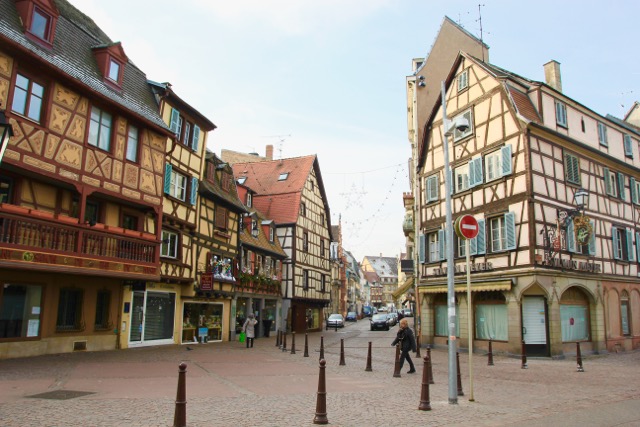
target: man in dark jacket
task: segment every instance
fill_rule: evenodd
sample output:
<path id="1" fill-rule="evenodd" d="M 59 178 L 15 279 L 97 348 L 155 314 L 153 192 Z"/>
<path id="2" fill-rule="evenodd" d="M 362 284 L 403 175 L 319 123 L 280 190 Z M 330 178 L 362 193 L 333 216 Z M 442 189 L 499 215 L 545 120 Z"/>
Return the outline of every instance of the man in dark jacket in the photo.
<path id="1" fill-rule="evenodd" d="M 407 374 L 416 373 L 414 364 L 409 354 L 409 351 L 417 352 L 416 341 L 413 332 L 408 326 L 408 322 L 406 318 L 403 318 L 400 322 L 397 335 L 391 345 L 394 346 L 398 343 L 400 343 L 401 352 L 400 361 L 400 370 L 402 369 L 405 359 L 409 362 L 410 369 Z"/>

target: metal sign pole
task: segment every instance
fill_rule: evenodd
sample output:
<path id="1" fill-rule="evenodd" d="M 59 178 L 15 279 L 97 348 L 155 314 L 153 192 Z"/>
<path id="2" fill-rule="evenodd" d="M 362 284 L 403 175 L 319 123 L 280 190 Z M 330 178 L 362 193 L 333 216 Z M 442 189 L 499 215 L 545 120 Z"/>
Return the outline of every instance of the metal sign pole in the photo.
<path id="1" fill-rule="evenodd" d="M 465 240 L 466 266 L 467 294 L 467 305 L 468 327 L 468 343 L 469 365 L 469 371 L 470 393 L 469 401 L 474 402 L 473 385 L 473 362 L 472 358 L 473 354 L 473 339 L 472 320 L 471 315 L 472 311 L 471 309 L 470 270 L 470 239 L 466 238 Z"/>

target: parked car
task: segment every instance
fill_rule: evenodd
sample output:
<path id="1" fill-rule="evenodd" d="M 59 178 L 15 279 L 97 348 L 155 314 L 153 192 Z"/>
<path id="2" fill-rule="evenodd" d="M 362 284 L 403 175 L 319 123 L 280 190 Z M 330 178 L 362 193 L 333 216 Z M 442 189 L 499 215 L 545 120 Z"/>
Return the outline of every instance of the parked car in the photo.
<path id="1" fill-rule="evenodd" d="M 413 317 L 413 313 L 412 313 L 411 309 L 407 308 L 406 307 L 403 311 L 404 316 L 407 317 Z"/>
<path id="2" fill-rule="evenodd" d="M 389 325 L 387 321 L 388 314 L 384 313 L 377 313 L 379 314 L 374 314 L 370 320 L 370 329 L 371 331 L 376 330 L 384 330 L 388 331 L 389 329 Z"/>
<path id="3" fill-rule="evenodd" d="M 357 316 L 356 312 L 348 312 L 346 317 L 346 321 L 357 321 Z"/>
<path id="4" fill-rule="evenodd" d="M 398 317 L 396 312 L 392 312 L 387 314 L 387 319 L 389 326 L 394 326 L 396 325 L 398 321 Z"/>
<path id="5" fill-rule="evenodd" d="M 371 306 L 364 306 L 363 309 L 363 316 L 366 317 L 371 317 L 373 313 L 371 312 L 373 311 Z"/>
<path id="6" fill-rule="evenodd" d="M 378 308 L 378 312 L 382 313 L 383 312 L 387 313 L 385 312 L 387 312 L 387 307 L 381 306 L 383 307 L 380 307 Z"/>
<path id="7" fill-rule="evenodd" d="M 335 327 L 343 328 L 345 324 L 344 319 L 344 317 L 340 314 L 334 313 L 329 316 L 326 321 L 326 331 L 330 328 L 337 328 Z"/>

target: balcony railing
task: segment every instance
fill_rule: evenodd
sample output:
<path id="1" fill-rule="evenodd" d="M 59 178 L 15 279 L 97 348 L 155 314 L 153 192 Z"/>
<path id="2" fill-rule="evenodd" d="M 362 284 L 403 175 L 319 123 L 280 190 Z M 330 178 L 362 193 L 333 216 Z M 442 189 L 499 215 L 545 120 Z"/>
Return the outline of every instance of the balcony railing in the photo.
<path id="1" fill-rule="evenodd" d="M 62 225 L 51 216 L 51 220 L 41 220 L 12 215 L 0 211 L 0 246 L 55 253 L 74 255 L 80 257 L 95 257 L 108 258 L 136 263 L 156 263 L 156 253 L 158 249 L 158 242 L 122 236 L 106 231 L 95 231 L 82 226 Z"/>

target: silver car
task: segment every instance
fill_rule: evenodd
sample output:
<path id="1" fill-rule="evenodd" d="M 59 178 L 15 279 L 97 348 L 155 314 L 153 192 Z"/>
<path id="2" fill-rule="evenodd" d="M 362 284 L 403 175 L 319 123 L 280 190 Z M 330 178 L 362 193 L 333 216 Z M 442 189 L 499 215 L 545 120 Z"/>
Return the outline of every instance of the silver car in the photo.
<path id="1" fill-rule="evenodd" d="M 326 331 L 330 328 L 343 328 L 345 324 L 344 317 L 340 314 L 334 313 L 329 316 L 326 321 Z"/>

